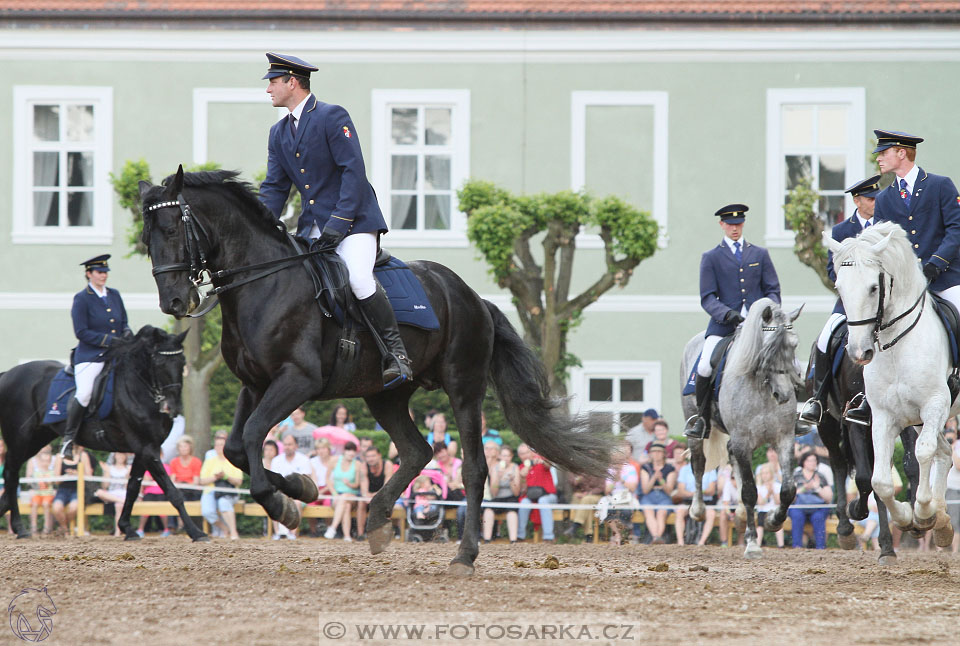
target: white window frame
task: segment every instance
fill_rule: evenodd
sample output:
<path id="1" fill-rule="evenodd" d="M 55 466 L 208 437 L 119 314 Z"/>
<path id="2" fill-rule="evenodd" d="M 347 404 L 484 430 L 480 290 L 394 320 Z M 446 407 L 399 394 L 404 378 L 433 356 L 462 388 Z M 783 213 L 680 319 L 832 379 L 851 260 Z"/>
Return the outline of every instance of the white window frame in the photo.
<path id="1" fill-rule="evenodd" d="M 568 391 L 572 397 L 571 408 L 582 414 L 591 413 L 611 413 L 614 417 L 614 433 L 626 432 L 629 428 L 622 428 L 616 423 L 620 413 L 640 413 L 649 408 L 661 409 L 662 399 L 662 366 L 660 361 L 633 361 L 590 360 L 582 362 L 582 366 L 571 368 L 569 374 Z M 619 400 L 619 379 L 644 379 L 644 400 L 640 402 L 630 402 L 626 408 Z M 616 380 L 614 387 L 614 401 L 602 403 L 589 401 L 589 379 L 608 378 Z"/>
<path id="2" fill-rule="evenodd" d="M 113 243 L 113 193 L 108 174 L 113 168 L 113 91 L 111 87 L 77 86 L 13 86 L 13 225 L 11 238 L 14 244 L 77 244 L 108 245 Z M 93 224 L 89 227 L 41 227 L 33 225 L 33 194 L 31 182 L 33 163 L 30 139 L 33 129 L 33 104 L 50 102 L 86 103 L 94 105 L 95 136 L 92 148 L 94 155 L 93 188 Z"/>
<path id="3" fill-rule="evenodd" d="M 391 108 L 396 107 L 448 107 L 452 109 L 451 122 L 452 153 L 451 158 L 451 187 L 454 193 L 449 230 L 402 230 L 391 227 L 386 244 L 391 247 L 447 248 L 470 246 L 466 234 L 466 215 L 457 209 L 456 193 L 470 176 L 470 89 L 443 89 L 421 90 L 397 89 L 374 89 L 371 93 L 371 128 L 372 158 L 371 163 L 373 182 L 384 217 L 389 227 L 392 221 L 390 192 L 392 143 L 391 138 Z"/>
<path id="4" fill-rule="evenodd" d="M 573 91 L 571 95 L 571 187 L 573 191 L 584 190 L 586 183 L 586 113 L 588 107 L 608 106 L 627 107 L 653 107 L 653 184 L 652 189 L 653 203 L 651 215 L 659 226 L 658 246 L 665 249 L 668 242 L 668 132 L 669 94 L 664 91 L 629 92 L 625 91 Z M 577 237 L 577 246 L 581 248 L 603 248 L 604 244 L 599 235 L 580 233 Z"/>
<path id="5" fill-rule="evenodd" d="M 786 191 L 786 180 L 783 161 L 784 152 L 782 148 L 781 115 L 783 105 L 794 104 L 820 105 L 841 104 L 848 106 L 848 141 L 846 149 L 845 187 L 866 176 L 865 99 L 865 88 L 861 87 L 844 88 L 767 89 L 767 143 L 766 178 L 766 228 L 765 241 L 768 247 L 792 248 L 795 241 L 795 233 L 784 226 L 783 197 Z M 844 201 L 844 213 L 850 213 L 853 208 L 852 198 L 846 194 Z"/>
<path id="6" fill-rule="evenodd" d="M 270 98 L 263 89 L 239 88 L 222 88 L 202 87 L 193 89 L 193 131 L 192 148 L 193 162 L 198 165 L 208 162 L 209 114 L 210 103 L 270 104 Z M 277 120 L 284 118 L 290 111 L 286 108 L 281 107 L 277 109 Z M 268 132 L 262 133 L 264 144 L 264 162 L 266 162 L 266 147 Z"/>

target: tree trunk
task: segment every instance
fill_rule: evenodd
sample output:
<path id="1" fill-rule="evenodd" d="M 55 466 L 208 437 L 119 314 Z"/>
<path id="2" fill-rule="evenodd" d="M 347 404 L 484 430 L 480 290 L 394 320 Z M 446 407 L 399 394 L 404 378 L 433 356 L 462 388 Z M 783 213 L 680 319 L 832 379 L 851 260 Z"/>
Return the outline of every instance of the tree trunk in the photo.
<path id="1" fill-rule="evenodd" d="M 183 342 L 186 364 L 182 395 L 185 420 L 185 432 L 193 437 L 195 444 L 195 455 L 201 458 L 211 446 L 211 423 L 209 389 L 209 383 L 216 368 L 223 359 L 219 351 L 219 345 L 206 353 L 200 352 L 204 326 L 204 319 L 182 319 L 175 322 L 177 333 L 190 330 Z"/>

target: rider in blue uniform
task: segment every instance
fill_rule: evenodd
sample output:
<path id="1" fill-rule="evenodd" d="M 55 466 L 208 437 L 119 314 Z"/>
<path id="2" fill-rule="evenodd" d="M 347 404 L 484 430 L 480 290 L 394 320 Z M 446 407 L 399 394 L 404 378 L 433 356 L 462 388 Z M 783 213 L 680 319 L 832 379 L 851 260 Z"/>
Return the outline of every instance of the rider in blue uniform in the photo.
<path id="1" fill-rule="evenodd" d="M 948 301 L 960 310 L 960 196 L 951 178 L 928 173 L 915 163 L 917 145 L 924 140 L 919 137 L 898 131 L 874 130 L 879 145 L 874 149 L 881 172 L 891 172 L 895 174 L 894 182 L 876 197 L 875 218 L 879 221 L 893 221 L 905 230 L 928 281 L 930 290 Z M 845 420 L 863 425 L 870 425 L 870 408 L 864 397 L 859 406 L 848 411 Z"/>
<path id="2" fill-rule="evenodd" d="M 698 365 L 695 387 L 698 414 L 686 421 L 685 436 L 696 439 L 704 439 L 709 436 L 713 389 L 711 354 L 723 337 L 733 333 L 738 325 L 743 322 L 751 305 L 764 296 L 780 303 L 780 287 L 777 273 L 766 249 L 746 242 L 742 236 L 747 206 L 742 204 L 730 204 L 716 211 L 724 237 L 720 244 L 702 255 L 700 270 L 700 294 L 702 307 L 711 317 L 705 334 L 706 338 Z"/>
<path id="3" fill-rule="evenodd" d="M 310 91 L 310 74 L 318 68 L 296 57 L 284 54 L 266 53 L 270 68 L 263 78 L 269 81 L 267 90 L 275 107 L 287 107 L 291 113 L 271 127 L 269 137 L 267 175 L 260 188 L 260 199 L 277 219 L 281 216 L 292 186 L 300 192 L 302 209 L 298 222 L 298 236 L 317 239 L 321 248 L 334 249 L 347 266 L 351 288 L 368 320 L 383 341 L 387 351 L 383 358 L 383 384 L 391 388 L 413 378 L 412 366 L 404 346 L 392 306 L 373 276 L 373 269 L 379 245 L 379 235 L 388 231 L 373 189 L 367 179 L 358 135 L 349 114 L 343 107 L 319 101 Z"/>
<path id="4" fill-rule="evenodd" d="M 79 342 L 73 354 L 76 388 L 75 397 L 70 400 L 61 451 L 62 456 L 72 460 L 72 448 L 91 399 L 94 383 L 104 366 L 103 352 L 118 338 L 130 332 L 124 304 L 119 292 L 105 285 L 109 270 L 108 264 L 109 254 L 104 254 L 90 259 L 82 263 L 88 285 L 74 296 L 71 314 L 75 334 Z"/>
<path id="5" fill-rule="evenodd" d="M 830 337 L 836 327 L 846 320 L 841 300 L 837 298 L 834 310 L 824 326 L 817 340 L 814 363 L 814 396 L 805 403 L 799 417 L 800 421 L 818 425 L 822 415 L 826 394 L 830 384 L 833 359 L 828 353 L 828 345 Z M 840 242 L 848 238 L 855 237 L 874 223 L 875 198 L 880 192 L 881 175 L 876 175 L 856 183 L 844 192 L 851 193 L 856 209 L 851 217 L 833 227 L 831 233 L 834 240 Z M 836 281 L 832 252 L 828 252 L 827 272 L 832 281 Z"/>

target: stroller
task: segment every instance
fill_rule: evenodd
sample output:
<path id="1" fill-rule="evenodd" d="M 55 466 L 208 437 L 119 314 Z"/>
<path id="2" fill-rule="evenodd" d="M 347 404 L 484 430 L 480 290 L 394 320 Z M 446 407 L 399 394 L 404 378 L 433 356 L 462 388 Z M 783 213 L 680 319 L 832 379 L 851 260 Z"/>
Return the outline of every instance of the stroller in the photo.
<path id="1" fill-rule="evenodd" d="M 408 487 L 404 495 L 408 528 L 406 534 L 406 540 L 412 542 L 426 542 L 434 539 L 440 542 L 446 542 L 447 538 L 444 532 L 437 532 L 444 520 L 443 507 L 435 502 L 444 499 L 447 494 L 447 486 L 442 472 L 432 469 L 425 469 Z"/>

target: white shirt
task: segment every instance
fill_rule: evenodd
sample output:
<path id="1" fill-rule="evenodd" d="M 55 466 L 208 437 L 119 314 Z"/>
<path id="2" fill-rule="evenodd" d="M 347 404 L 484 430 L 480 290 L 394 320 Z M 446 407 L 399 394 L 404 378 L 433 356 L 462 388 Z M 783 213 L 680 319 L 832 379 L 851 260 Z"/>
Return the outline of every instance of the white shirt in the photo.
<path id="1" fill-rule="evenodd" d="M 857 210 L 857 218 L 862 229 L 865 229 L 868 222 L 870 223 L 870 226 L 873 226 L 872 218 L 868 219 L 864 219 Z"/>
<path id="2" fill-rule="evenodd" d="M 901 187 L 901 179 L 905 179 L 907 183 L 907 191 L 913 194 L 913 190 L 915 186 L 919 172 L 919 167 L 915 164 L 911 170 L 903 178 L 897 177 L 896 181 L 898 191 Z"/>
<path id="3" fill-rule="evenodd" d="M 102 291 L 96 288 L 93 284 L 88 282 L 88 286 L 101 298 L 105 298 L 107 295 L 106 287 Z"/>
<path id="4" fill-rule="evenodd" d="M 294 118 L 295 126 L 298 126 L 300 118 L 306 103 L 310 97 L 309 93 L 291 112 Z"/>
<path id="5" fill-rule="evenodd" d="M 736 250 L 734 246 L 735 241 L 726 236 L 724 236 L 724 242 L 728 247 L 731 252 L 735 254 Z M 735 242 L 739 242 L 741 254 L 745 246 L 745 241 L 742 237 L 741 239 Z"/>
<path id="6" fill-rule="evenodd" d="M 310 460 L 307 456 L 296 451 L 292 460 L 288 460 L 284 452 L 273 458 L 270 469 L 284 477 L 293 473 L 298 473 L 310 476 L 313 475 Z"/>

